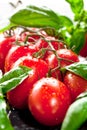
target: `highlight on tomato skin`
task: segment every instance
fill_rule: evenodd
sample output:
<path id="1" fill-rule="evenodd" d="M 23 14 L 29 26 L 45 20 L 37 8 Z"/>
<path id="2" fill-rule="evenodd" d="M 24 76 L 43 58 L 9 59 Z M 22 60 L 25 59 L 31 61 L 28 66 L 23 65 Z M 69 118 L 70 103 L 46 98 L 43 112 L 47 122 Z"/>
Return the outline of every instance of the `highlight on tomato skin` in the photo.
<path id="1" fill-rule="evenodd" d="M 68 86 L 67 87 L 70 89 L 72 100 L 73 101 L 75 101 L 78 95 L 82 93 L 83 92 L 87 91 L 87 80 L 86 80 L 79 76 L 73 73 L 68 71 L 69 72 L 66 72 L 64 79 L 64 84 Z"/>
<path id="2" fill-rule="evenodd" d="M 28 102 L 28 106 L 30 111 L 36 120 L 40 123 L 44 125 L 50 126 L 54 126 L 59 124 L 62 123 L 63 120 L 66 112 L 68 108 L 71 103 L 71 97 L 69 89 L 60 81 L 52 77 L 48 78 L 43 78 L 37 81 L 33 86 L 29 94 Z"/>

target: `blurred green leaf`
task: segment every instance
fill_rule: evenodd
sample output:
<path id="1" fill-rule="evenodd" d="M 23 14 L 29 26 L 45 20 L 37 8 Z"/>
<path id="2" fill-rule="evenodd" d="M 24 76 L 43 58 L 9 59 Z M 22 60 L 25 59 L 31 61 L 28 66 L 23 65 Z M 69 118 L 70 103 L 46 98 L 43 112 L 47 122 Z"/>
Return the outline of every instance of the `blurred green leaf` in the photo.
<path id="1" fill-rule="evenodd" d="M 79 53 L 85 42 L 85 31 L 81 29 L 76 29 L 75 31 L 74 29 L 72 36 L 71 34 L 70 42 L 70 46 L 69 44 L 70 49 L 72 49 L 75 53 L 79 54 Z"/>
<path id="2" fill-rule="evenodd" d="M 70 65 L 63 68 L 62 69 L 63 71 L 66 70 L 70 71 L 74 73 L 75 73 L 75 74 L 80 76 L 86 80 L 87 80 L 87 61 L 82 61 L 84 62 L 80 62 L 74 63 Z"/>
<path id="3" fill-rule="evenodd" d="M 7 91 L 8 91 L 12 89 L 18 85 L 22 82 L 23 82 L 24 79 L 26 79 L 31 71 L 31 69 L 25 66 L 20 66 L 18 67 L 14 67 L 16 68 L 12 69 L 8 72 L 3 75 L 0 79 L 0 88 L 2 91 L 4 95 Z"/>
<path id="4" fill-rule="evenodd" d="M 82 12 L 80 11 L 82 11 L 84 7 L 84 3 L 83 0 L 66 0 L 70 5 L 71 8 L 74 14 L 78 14 Z"/>
<path id="5" fill-rule="evenodd" d="M 64 119 L 61 127 L 61 130 L 79 130 L 79 129 L 84 122 L 87 121 L 87 96 L 82 98 L 81 98 L 77 100 L 71 104 L 67 111 Z M 77 121 L 75 120 L 78 119 Z"/>
<path id="6" fill-rule="evenodd" d="M 8 117 L 6 110 L 6 103 L 3 97 L 1 95 L 0 97 L 0 130 L 14 130 Z"/>
<path id="7" fill-rule="evenodd" d="M 68 27 L 72 25 L 72 21 L 67 17 L 65 16 L 61 16 L 54 12 L 54 11 L 47 8 L 41 8 L 34 6 L 27 6 L 26 8 L 18 11 L 18 12 L 11 16 L 10 21 L 15 24 L 20 25 L 31 27 L 52 27 L 56 29 L 58 29 L 62 27 Z"/>

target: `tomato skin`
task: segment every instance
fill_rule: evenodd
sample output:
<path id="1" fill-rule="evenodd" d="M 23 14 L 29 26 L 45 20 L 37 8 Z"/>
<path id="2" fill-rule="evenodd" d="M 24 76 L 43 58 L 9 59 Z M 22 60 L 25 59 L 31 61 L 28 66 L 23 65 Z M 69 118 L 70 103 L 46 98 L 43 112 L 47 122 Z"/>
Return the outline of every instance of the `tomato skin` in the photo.
<path id="1" fill-rule="evenodd" d="M 66 60 L 62 60 L 60 61 L 61 67 L 66 67 L 64 66 L 69 65 L 75 62 L 79 62 L 79 59 L 77 54 L 76 54 L 72 51 L 68 49 L 59 49 L 57 52 L 58 56 L 61 58 L 65 59 Z"/>
<path id="2" fill-rule="evenodd" d="M 26 32 L 25 32 L 21 34 L 20 39 L 21 41 L 25 41 L 27 37 L 28 42 L 34 42 L 40 38 L 41 37 L 37 34 Z"/>
<path id="3" fill-rule="evenodd" d="M 49 49 L 50 48 L 51 49 L 49 45 L 48 41 L 45 40 L 49 40 L 51 42 L 51 44 L 55 50 L 57 50 L 61 48 L 64 48 L 64 44 L 61 42 L 56 41 L 56 39 L 52 40 L 54 37 L 52 39 L 51 37 L 48 39 L 47 37 L 44 41 L 44 39 L 39 39 L 35 44 L 37 47 L 41 49 L 42 48 L 48 48 Z"/>
<path id="4" fill-rule="evenodd" d="M 22 109 L 27 108 L 27 100 L 29 91 L 31 90 L 34 83 L 40 78 L 45 77 L 47 72 L 48 72 L 48 65 L 45 63 L 46 62 L 40 59 L 25 57 L 23 57 L 21 58 L 17 61 L 14 63 L 13 68 L 19 65 L 22 65 L 32 68 L 32 72 L 28 77 L 27 79 L 26 79 L 19 85 L 14 89 L 10 91 L 7 93 L 7 97 L 9 104 L 10 104 L 14 107 L 18 109 Z"/>
<path id="5" fill-rule="evenodd" d="M 50 77 L 51 76 L 60 80 L 61 82 L 62 80 L 62 75 L 58 67 L 58 69 L 55 69 L 58 65 L 58 61 L 55 55 L 53 54 L 49 54 L 45 60 L 48 65 L 50 73 Z M 53 70 L 54 68 L 54 71 L 51 70 Z"/>
<path id="6" fill-rule="evenodd" d="M 33 86 L 33 87 L 30 92 L 28 102 L 29 109 L 32 114 L 36 120 L 40 123 L 45 125 L 52 126 L 60 124 L 63 120 L 66 112 L 68 108 L 71 103 L 70 91 L 68 89 L 63 83 L 56 79 L 51 77 L 52 78 L 43 78 L 37 81 Z"/>
<path id="7" fill-rule="evenodd" d="M 87 90 L 87 80 L 83 79 L 82 77 L 78 76 L 73 73 L 69 72 L 67 72 L 64 78 L 64 84 L 70 89 L 72 98 L 72 101 L 75 101 L 76 97 L 83 92 Z"/>
<path id="8" fill-rule="evenodd" d="M 39 51 L 37 50 L 39 49 L 34 46 L 13 46 L 9 51 L 6 57 L 5 61 L 5 65 L 4 69 L 5 67 L 5 72 L 9 71 L 11 68 L 11 67 L 19 58 L 23 56 L 27 56 L 28 54 L 28 56 L 34 54 L 32 53 Z"/>
<path id="9" fill-rule="evenodd" d="M 33 69 L 32 73 L 31 73 L 27 79 L 26 79 L 19 85 L 14 89 L 8 92 L 7 93 L 7 99 L 10 105 L 15 108 L 19 109 L 23 109 L 27 108 L 27 97 L 29 92 L 32 87 L 33 83 L 35 83 L 38 79 L 37 74 L 36 76 L 36 71 L 37 70 Z"/>
<path id="10" fill-rule="evenodd" d="M 60 62 L 60 66 L 63 67 L 67 65 L 69 65 L 73 63 L 74 62 L 79 62 L 78 54 L 77 56 L 75 53 L 68 49 L 60 49 L 56 51 L 59 58 L 62 58 L 58 60 L 61 61 Z M 58 61 L 57 56 L 56 58 L 55 54 L 51 53 L 53 54 L 47 55 L 49 56 L 45 58 L 47 59 L 45 59 L 48 64 L 49 64 L 50 68 L 54 68 L 58 66 Z M 65 59 L 65 60 L 64 61 L 64 59 Z"/>
<path id="11" fill-rule="evenodd" d="M 42 31 L 38 32 L 38 35 L 37 33 L 33 33 L 32 31 L 32 33 L 28 32 L 25 32 L 21 34 L 20 39 L 21 41 L 25 41 L 27 37 L 27 41 L 33 43 L 35 44 L 33 45 L 36 45 L 39 49 L 44 48 L 49 48 L 49 46 L 48 41 L 50 41 L 55 50 L 56 49 L 57 50 L 61 48 L 64 48 L 64 44 L 61 42 L 56 41 L 55 37 L 48 36 L 44 31 L 40 32 Z"/>
<path id="12" fill-rule="evenodd" d="M 13 45 L 13 44 L 15 41 L 15 37 L 10 37 L 3 39 L 0 43 L 0 68 L 4 73 L 4 69 L 5 59 L 8 52 Z"/>
<path id="13" fill-rule="evenodd" d="M 85 42 L 83 47 L 80 52 L 80 54 L 81 56 L 86 57 L 87 55 L 87 33 L 85 37 Z"/>
<path id="14" fill-rule="evenodd" d="M 56 40 L 52 41 L 51 42 L 51 43 L 56 51 L 57 50 L 64 48 L 64 44 L 62 42 L 54 41 Z"/>
<path id="15" fill-rule="evenodd" d="M 51 72 L 51 76 L 55 78 L 58 78 L 61 82 L 63 79 L 63 75 L 61 75 L 61 73 L 59 69 L 61 68 L 59 67 L 64 67 L 73 63 L 74 62 L 78 62 L 79 60 L 78 56 L 73 52 L 71 50 L 67 49 L 60 49 L 56 51 L 56 52 L 58 56 L 58 57 L 53 53 L 48 54 L 48 55 L 45 59 L 45 60 L 49 67 L 49 69 L 53 70 L 53 69 L 55 70 Z M 59 59 L 58 61 L 58 58 L 61 58 L 61 60 Z M 57 68 L 58 67 L 58 69 L 54 69 Z"/>

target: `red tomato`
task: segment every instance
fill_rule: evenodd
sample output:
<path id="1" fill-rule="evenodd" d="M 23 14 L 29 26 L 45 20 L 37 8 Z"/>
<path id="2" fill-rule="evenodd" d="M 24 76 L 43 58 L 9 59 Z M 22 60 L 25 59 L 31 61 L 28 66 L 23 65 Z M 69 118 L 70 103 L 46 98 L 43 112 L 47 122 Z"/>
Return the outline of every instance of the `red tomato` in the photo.
<path id="1" fill-rule="evenodd" d="M 56 40 L 52 41 L 51 42 L 51 43 L 56 51 L 57 50 L 64 48 L 64 44 L 62 42 L 54 41 Z"/>
<path id="2" fill-rule="evenodd" d="M 0 42 L 0 68 L 4 73 L 4 64 L 6 56 L 8 52 L 13 45 L 13 44 L 15 41 L 15 37 L 9 37 L 4 39 L 2 39 L 4 40 Z"/>
<path id="3" fill-rule="evenodd" d="M 49 55 L 48 56 L 46 59 L 46 61 L 50 67 L 50 68 L 54 68 L 58 66 L 59 65 L 61 67 L 63 67 L 67 65 L 71 64 L 75 62 L 78 62 L 79 60 L 78 55 L 75 54 L 75 53 L 68 49 L 60 49 L 56 51 L 57 55 L 57 56 L 54 54 L 53 53 Z"/>
<path id="4" fill-rule="evenodd" d="M 35 44 L 39 49 L 43 48 L 47 48 L 48 44 L 48 42 L 43 39 L 39 39 Z"/>
<path id="5" fill-rule="evenodd" d="M 72 101 L 74 101 L 78 95 L 87 90 L 87 80 L 84 79 L 79 76 L 75 75 L 74 73 L 68 72 L 67 72 L 65 76 L 64 81 L 65 85 L 70 89 L 72 98 Z"/>
<path id="6" fill-rule="evenodd" d="M 17 61 L 15 62 L 13 67 L 20 65 L 28 66 L 28 67 L 32 68 L 32 72 L 28 77 L 27 79 L 26 79 L 19 85 L 14 89 L 7 93 L 7 98 L 9 103 L 14 107 L 20 109 L 26 108 L 27 106 L 27 100 L 28 94 L 34 83 L 40 78 L 45 77 L 47 72 L 48 72 L 48 65 L 43 60 L 34 58 L 23 57 L 21 58 Z"/>
<path id="7" fill-rule="evenodd" d="M 75 62 L 79 62 L 79 59 L 77 54 L 76 54 L 72 51 L 68 49 L 60 49 L 57 51 L 58 57 L 59 55 L 61 67 L 63 67 L 67 65 L 69 65 Z"/>
<path id="8" fill-rule="evenodd" d="M 33 42 L 37 41 L 40 37 L 38 34 L 27 32 L 25 32 L 21 34 L 20 39 L 20 40 L 24 41 L 28 40 L 28 42 Z"/>
<path id="9" fill-rule="evenodd" d="M 71 50 L 67 49 L 60 49 L 56 51 L 57 55 L 56 57 L 56 55 L 52 53 L 47 56 L 45 60 L 49 67 L 49 69 L 53 70 L 54 68 L 54 71 L 52 71 L 51 76 L 55 77 L 56 79 L 58 76 L 59 80 L 62 80 L 62 77 L 59 68 L 60 70 L 60 67 L 64 67 L 65 66 L 73 63 L 74 62 L 78 62 L 79 60 L 78 56 L 73 52 Z M 58 66 L 58 69 L 55 68 L 57 68 Z"/>
<path id="10" fill-rule="evenodd" d="M 86 57 L 87 55 L 87 35 L 86 33 L 85 43 L 83 47 L 80 52 L 80 54 L 81 56 Z"/>
<path id="11" fill-rule="evenodd" d="M 61 81 L 63 81 L 63 76 L 60 70 L 58 69 L 54 70 L 50 72 L 50 77 L 53 77 Z"/>
<path id="12" fill-rule="evenodd" d="M 58 60 L 57 60 L 55 55 L 52 53 L 50 54 L 48 54 L 47 58 L 45 60 L 48 65 L 49 69 L 50 75 L 51 76 L 60 80 L 61 82 L 62 80 L 62 75 L 60 70 L 58 70 L 60 69 L 56 67 L 58 66 Z M 56 68 L 57 68 L 57 69 L 56 69 Z"/>
<path id="13" fill-rule="evenodd" d="M 34 46 L 13 46 L 9 51 L 6 57 L 5 61 L 5 65 L 4 69 L 5 67 L 5 72 L 9 71 L 11 68 L 11 67 L 13 64 L 14 63 L 21 57 L 23 56 L 27 56 L 28 54 L 28 56 L 33 54 L 33 53 L 38 51 L 38 49 Z"/>
<path id="14" fill-rule="evenodd" d="M 40 123 L 45 125 L 52 126 L 60 124 L 63 120 L 66 112 L 68 108 L 71 103 L 70 91 L 68 89 L 63 83 L 56 79 L 51 77 L 52 78 L 43 78 L 39 80 L 34 84 L 32 89 L 31 90 L 29 94 L 29 98 L 28 103 L 29 109 L 32 114 L 36 120 Z"/>
<path id="15" fill-rule="evenodd" d="M 37 33 L 29 32 L 25 32 L 21 34 L 20 39 L 20 40 L 24 41 L 27 40 L 29 42 L 33 42 L 37 47 L 41 49 L 42 48 L 47 48 L 49 46 L 48 41 L 50 41 L 54 48 L 54 49 L 58 50 L 56 49 L 64 48 L 64 44 L 61 42 L 56 41 L 55 37 L 48 36 L 43 30 L 43 32 L 39 31 L 37 35 Z"/>
<path id="16" fill-rule="evenodd" d="M 48 48 L 49 50 L 50 47 L 48 42 L 49 40 L 51 44 L 55 50 L 57 50 L 61 48 L 64 48 L 64 44 L 61 42 L 56 41 L 56 39 L 52 40 L 52 38 L 47 39 L 47 36 L 45 40 L 43 39 L 39 39 L 35 44 L 37 47 L 41 49 L 42 48 Z M 47 40 L 47 41 L 46 42 L 46 40 Z"/>

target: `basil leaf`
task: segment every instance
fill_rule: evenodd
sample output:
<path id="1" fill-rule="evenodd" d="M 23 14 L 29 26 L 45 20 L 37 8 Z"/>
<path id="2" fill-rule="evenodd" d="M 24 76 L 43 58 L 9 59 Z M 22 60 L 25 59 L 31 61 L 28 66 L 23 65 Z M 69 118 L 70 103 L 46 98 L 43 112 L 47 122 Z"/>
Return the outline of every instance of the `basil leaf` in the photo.
<path id="1" fill-rule="evenodd" d="M 83 0 L 66 0 L 70 5 L 73 12 L 73 13 L 78 14 L 82 11 L 84 7 L 84 3 Z"/>
<path id="2" fill-rule="evenodd" d="M 6 104 L 4 99 L 2 99 L 4 98 L 0 96 L 0 130 L 14 130 L 8 117 L 6 110 Z"/>
<path id="3" fill-rule="evenodd" d="M 25 66 L 21 66 L 17 67 L 11 70 L 3 75 L 0 80 L 0 89 L 1 89 L 3 94 L 4 94 L 8 91 L 12 89 L 22 82 L 23 82 L 24 79 L 26 79 L 31 71 L 31 69 Z"/>
<path id="4" fill-rule="evenodd" d="M 58 29 L 62 27 L 70 27 L 68 26 L 72 25 L 72 21 L 68 18 L 64 16 L 59 16 L 58 14 L 51 10 L 46 8 L 41 8 L 34 6 L 28 6 L 24 9 L 20 10 L 16 13 L 10 17 L 10 21 L 15 24 L 20 25 L 31 27 L 52 27 L 56 29 Z"/>
<path id="5" fill-rule="evenodd" d="M 73 22 L 66 16 L 59 15 L 59 19 L 58 20 L 60 21 L 56 22 L 59 24 L 59 28 L 57 29 L 63 29 L 61 28 L 65 29 L 64 28 L 68 29 L 73 26 Z"/>
<path id="6" fill-rule="evenodd" d="M 75 53 L 79 54 L 79 53 L 83 46 L 85 42 L 85 31 L 80 29 L 75 29 L 77 30 L 74 30 L 70 40 L 70 47 L 69 45 L 70 49 L 72 49 Z"/>
<path id="7" fill-rule="evenodd" d="M 59 28 L 57 26 L 57 22 L 56 22 L 52 19 L 52 15 L 50 18 L 48 14 L 46 14 L 34 11 L 35 10 L 23 9 L 21 10 L 20 10 L 10 18 L 10 21 L 16 24 L 25 26 L 34 27 L 46 27 L 44 26 L 49 27 L 49 26 L 52 27 Z M 58 19 L 57 17 L 56 19 Z"/>
<path id="8" fill-rule="evenodd" d="M 86 80 L 87 80 L 87 61 L 85 61 L 81 62 L 75 63 L 65 67 L 65 69 L 74 73 L 80 76 Z M 64 69 L 64 68 L 63 67 L 63 69 Z"/>
<path id="9" fill-rule="evenodd" d="M 80 99 L 81 98 L 87 97 L 87 91 L 83 92 L 77 96 L 76 100 Z"/>
<path id="10" fill-rule="evenodd" d="M 10 29 L 12 27 L 17 25 L 10 22 L 11 21 L 7 22 L 7 21 L 4 23 L 0 24 L 0 33 L 6 32 L 5 31 Z"/>
<path id="11" fill-rule="evenodd" d="M 83 97 L 85 98 L 81 98 L 77 100 L 73 103 L 71 104 L 66 114 L 63 122 L 61 128 L 61 130 L 78 130 L 83 123 L 87 120 L 87 97 Z M 75 120 L 78 119 L 77 121 Z"/>

